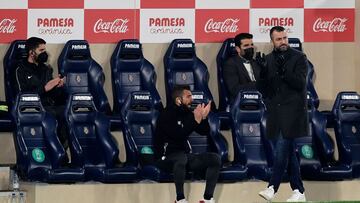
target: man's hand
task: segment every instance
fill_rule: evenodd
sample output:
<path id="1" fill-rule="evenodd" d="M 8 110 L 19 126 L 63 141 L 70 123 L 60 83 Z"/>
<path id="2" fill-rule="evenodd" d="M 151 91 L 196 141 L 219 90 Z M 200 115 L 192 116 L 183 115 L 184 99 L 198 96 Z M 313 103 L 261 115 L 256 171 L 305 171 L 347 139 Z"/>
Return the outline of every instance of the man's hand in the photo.
<path id="1" fill-rule="evenodd" d="M 265 54 L 263 53 L 257 52 L 256 54 L 255 61 L 261 69 L 260 72 L 260 76 L 261 78 L 265 78 L 267 76 L 268 72 L 267 62 L 265 56 Z"/>
<path id="2" fill-rule="evenodd" d="M 65 83 L 66 79 L 66 77 L 61 77 L 60 73 L 59 75 L 60 81 L 58 85 L 56 86 L 59 87 L 63 87 Z"/>
<path id="3" fill-rule="evenodd" d="M 205 106 L 206 105 L 202 104 L 203 109 L 202 110 L 202 119 L 206 119 L 211 109 L 211 102 L 213 101 L 209 101 L 207 105 Z"/>
<path id="4" fill-rule="evenodd" d="M 45 91 L 47 92 L 53 89 L 54 87 L 58 86 L 61 80 L 60 77 L 57 77 L 53 79 L 48 82 L 45 86 Z"/>
<path id="5" fill-rule="evenodd" d="M 198 124 L 200 124 L 202 120 L 203 117 L 202 117 L 204 106 L 203 108 L 203 104 L 198 104 L 196 108 L 195 108 L 193 112 L 194 116 L 195 119 Z"/>

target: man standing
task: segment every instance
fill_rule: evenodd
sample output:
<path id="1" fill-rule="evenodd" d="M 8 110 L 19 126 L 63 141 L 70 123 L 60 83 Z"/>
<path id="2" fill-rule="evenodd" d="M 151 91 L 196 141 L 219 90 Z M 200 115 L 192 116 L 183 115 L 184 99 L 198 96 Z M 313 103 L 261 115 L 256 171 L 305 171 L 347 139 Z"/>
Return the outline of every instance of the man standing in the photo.
<path id="1" fill-rule="evenodd" d="M 46 110 L 56 117 L 58 124 L 58 135 L 61 142 L 65 147 L 67 146 L 66 141 L 66 132 L 64 124 L 64 106 L 66 99 L 66 95 L 63 87 L 64 85 L 64 78 L 61 78 L 60 75 L 54 78 L 52 77 L 53 70 L 50 66 L 46 64 L 48 59 L 48 55 L 46 51 L 46 43 L 42 38 L 32 37 L 27 39 L 25 44 L 27 53 L 27 58 L 18 64 L 15 74 L 17 85 L 17 92 L 31 92 L 39 94 L 42 104 Z"/>
<path id="2" fill-rule="evenodd" d="M 230 94 L 230 102 L 232 103 L 235 99 L 239 91 L 244 90 L 256 90 L 256 81 L 259 77 L 260 69 L 253 59 L 254 55 L 253 35 L 248 33 L 241 33 L 236 35 L 234 39 L 235 43 L 235 47 L 237 51 L 238 55 L 234 56 L 230 58 L 225 62 L 223 72 L 223 76 L 227 89 Z"/>
<path id="3" fill-rule="evenodd" d="M 213 195 L 219 174 L 221 163 L 220 157 L 218 154 L 209 152 L 205 153 L 197 154 L 192 153 L 190 144 L 188 140 L 189 135 L 194 131 L 202 135 L 208 135 L 210 130 L 207 117 L 211 107 L 211 103 L 198 105 L 192 113 L 190 106 L 192 102 L 192 95 L 189 86 L 175 86 L 172 95 L 172 103 L 168 104 L 166 108 L 161 112 L 157 121 L 154 144 L 155 150 L 155 155 L 159 168 L 167 172 L 172 172 L 174 175 L 174 179 L 176 190 L 176 203 L 188 203 L 185 198 L 183 186 L 185 181 L 186 169 L 196 172 L 205 172 L 206 186 L 203 198 L 199 203 L 215 203 Z"/>
<path id="4" fill-rule="evenodd" d="M 267 188 L 258 194 L 270 202 L 273 199 L 280 185 L 284 173 L 287 168 L 290 179 L 290 183 L 293 193 L 287 202 L 295 202 L 306 201 L 303 184 L 301 178 L 299 161 L 296 156 L 295 151 L 294 138 L 308 135 L 308 118 L 306 96 L 306 78 L 307 74 L 306 57 L 303 53 L 289 47 L 287 34 L 283 26 L 275 26 L 270 31 L 271 41 L 274 47 L 273 51 L 265 57 L 257 57 L 257 62 L 261 65 L 260 79 L 256 82 L 260 91 L 264 96 L 267 109 L 266 132 L 267 137 L 274 140 L 275 146 L 275 158 L 273 168 L 273 173 Z"/>

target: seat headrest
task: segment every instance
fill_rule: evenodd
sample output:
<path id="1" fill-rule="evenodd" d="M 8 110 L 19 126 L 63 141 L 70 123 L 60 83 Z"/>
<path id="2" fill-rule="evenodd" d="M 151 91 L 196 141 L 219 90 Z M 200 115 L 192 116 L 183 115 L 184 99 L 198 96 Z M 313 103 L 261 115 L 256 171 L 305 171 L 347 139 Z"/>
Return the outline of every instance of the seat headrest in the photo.
<path id="1" fill-rule="evenodd" d="M 302 48 L 302 44 L 299 38 L 288 38 L 288 40 L 289 46 L 301 52 L 303 51 Z"/>
<path id="2" fill-rule="evenodd" d="M 154 106 L 153 98 L 152 97 L 149 91 L 136 91 L 129 94 L 125 103 L 126 106 L 126 103 L 131 110 L 140 111 L 147 111 L 153 108 Z"/>
<path id="3" fill-rule="evenodd" d="M 24 59 L 27 57 L 26 46 L 26 41 L 24 40 L 16 40 L 12 42 L 7 52 L 7 56 L 5 58 L 8 60 L 16 60 L 16 61 Z"/>
<path id="4" fill-rule="evenodd" d="M 79 113 L 85 113 L 96 112 L 96 108 L 94 104 L 93 96 L 89 93 L 75 93 L 70 96 L 70 106 L 71 112 L 76 114 Z"/>
<path id="5" fill-rule="evenodd" d="M 235 41 L 234 43 L 234 38 L 229 38 L 224 41 L 220 51 L 222 55 L 221 57 L 223 57 L 225 59 L 230 58 L 228 57 L 234 56 L 238 54 L 236 50 Z"/>
<path id="6" fill-rule="evenodd" d="M 169 47 L 169 50 L 168 57 L 177 58 L 181 59 L 192 58 L 196 55 L 195 52 L 195 46 L 194 42 L 190 39 L 174 39 L 171 43 Z"/>
<path id="7" fill-rule="evenodd" d="M 256 91 L 244 91 L 240 93 L 239 93 L 236 98 L 234 102 L 232 107 L 230 107 L 234 110 L 236 109 L 247 110 L 259 110 L 263 105 L 262 96 L 260 92 Z"/>
<path id="8" fill-rule="evenodd" d="M 90 50 L 88 42 L 85 40 L 69 40 L 65 45 L 64 47 L 62 57 L 63 55 L 65 61 L 67 59 L 76 60 L 86 60 L 90 58 L 91 58 Z"/>
<path id="9" fill-rule="evenodd" d="M 23 122 L 32 123 L 38 122 L 42 121 L 43 116 L 45 112 L 45 111 L 41 103 L 41 101 L 39 95 L 34 93 L 19 93 L 16 99 L 16 103 L 14 107 L 14 113 L 15 117 Z"/>
<path id="10" fill-rule="evenodd" d="M 115 57 L 115 59 L 136 59 L 143 58 L 142 47 L 141 43 L 136 39 L 128 39 L 126 40 L 121 40 L 118 44 L 114 51 L 115 55 L 112 57 Z"/>
<path id="11" fill-rule="evenodd" d="M 198 104 L 203 104 L 201 103 L 207 104 L 209 101 L 211 99 L 207 97 L 203 91 L 192 91 L 192 101 L 191 108 L 192 110 L 195 109 Z"/>
<path id="12" fill-rule="evenodd" d="M 339 110 L 344 111 L 348 110 L 352 110 L 356 109 L 359 113 L 360 111 L 360 95 L 356 92 L 339 92 L 337 96 L 335 101 L 334 104 L 332 111 L 335 116 L 335 117 L 339 116 Z"/>

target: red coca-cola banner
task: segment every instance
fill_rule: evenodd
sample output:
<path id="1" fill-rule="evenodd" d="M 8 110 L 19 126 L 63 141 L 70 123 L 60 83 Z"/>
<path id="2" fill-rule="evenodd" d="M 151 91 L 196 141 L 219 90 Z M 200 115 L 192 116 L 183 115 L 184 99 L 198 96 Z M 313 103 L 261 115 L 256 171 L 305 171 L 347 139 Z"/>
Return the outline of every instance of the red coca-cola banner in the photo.
<path id="1" fill-rule="evenodd" d="M 90 42 L 101 43 L 117 42 L 121 39 L 130 38 L 139 38 L 139 29 L 138 31 L 139 23 L 139 11 L 130 9 L 128 10 L 85 10 L 85 39 L 89 40 Z"/>
<path id="2" fill-rule="evenodd" d="M 5 10 L 0 10 L 0 43 L 8 43 L 14 40 L 15 39 L 25 39 L 27 36 L 27 10 L 23 9 L 24 10 L 11 10 L 3 9 Z"/>
<path id="3" fill-rule="evenodd" d="M 196 10 L 196 34 L 195 36 L 196 42 L 223 42 L 226 38 L 233 37 L 237 34 L 241 32 L 249 32 L 249 10 L 245 9 L 232 10 L 228 9 L 224 10 Z"/>
<path id="4" fill-rule="evenodd" d="M 251 8 L 303 8 L 304 6 L 304 0 L 251 0 Z"/>
<path id="5" fill-rule="evenodd" d="M 310 42 L 341 42 L 354 41 L 354 30 L 355 10 L 353 9 L 305 9 L 304 40 Z"/>

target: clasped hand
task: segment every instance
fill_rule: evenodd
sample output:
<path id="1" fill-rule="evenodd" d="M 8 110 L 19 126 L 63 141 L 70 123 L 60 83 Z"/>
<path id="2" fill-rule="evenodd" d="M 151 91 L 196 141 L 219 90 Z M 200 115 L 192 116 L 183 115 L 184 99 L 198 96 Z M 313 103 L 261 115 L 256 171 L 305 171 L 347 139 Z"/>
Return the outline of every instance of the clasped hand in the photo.
<path id="1" fill-rule="evenodd" d="M 206 119 L 211 109 L 211 102 L 210 100 L 206 106 L 204 103 L 200 104 L 197 105 L 193 112 L 194 116 L 195 119 L 197 123 L 199 123 L 204 119 Z"/>

